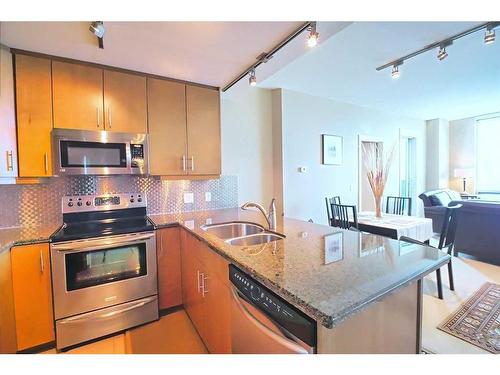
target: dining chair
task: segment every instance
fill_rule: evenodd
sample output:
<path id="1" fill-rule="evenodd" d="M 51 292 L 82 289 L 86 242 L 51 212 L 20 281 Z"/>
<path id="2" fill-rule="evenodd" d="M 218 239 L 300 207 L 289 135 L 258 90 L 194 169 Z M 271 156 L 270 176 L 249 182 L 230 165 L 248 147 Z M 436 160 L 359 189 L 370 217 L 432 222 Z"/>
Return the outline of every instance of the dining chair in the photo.
<path id="1" fill-rule="evenodd" d="M 448 263 L 448 268 L 449 284 L 450 290 L 454 291 L 454 283 L 451 258 L 453 253 L 454 244 L 460 209 L 464 205 L 459 204 L 446 208 L 444 220 L 440 236 L 439 243 L 437 248 L 440 250 L 446 249 L 447 254 L 450 255 L 450 259 Z M 440 268 L 436 272 L 438 295 L 439 299 L 443 299 L 443 293 Z M 399 240 L 425 246 L 429 246 L 428 244 L 402 235 Z"/>
<path id="2" fill-rule="evenodd" d="M 331 204 L 341 204 L 340 196 L 335 196 L 331 198 L 325 197 L 326 207 L 327 211 L 328 223 L 331 227 L 332 225 L 332 219 Z"/>
<path id="3" fill-rule="evenodd" d="M 388 196 L 386 200 L 386 213 L 390 214 L 403 215 L 411 216 L 412 208 L 412 198 L 408 197 Z"/>
<path id="4" fill-rule="evenodd" d="M 346 205 L 331 203 L 332 222 L 331 226 L 335 227 L 339 227 L 343 229 L 353 229 L 358 230 L 357 210 L 355 205 Z"/>

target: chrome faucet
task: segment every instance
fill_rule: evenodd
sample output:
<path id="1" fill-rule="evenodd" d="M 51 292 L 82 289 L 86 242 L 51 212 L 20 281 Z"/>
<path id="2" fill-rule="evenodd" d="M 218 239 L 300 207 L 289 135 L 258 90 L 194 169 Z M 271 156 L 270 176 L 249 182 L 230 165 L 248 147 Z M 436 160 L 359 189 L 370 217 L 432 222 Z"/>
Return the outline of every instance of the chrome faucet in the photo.
<path id="1" fill-rule="evenodd" d="M 273 198 L 270 204 L 268 212 L 259 204 L 258 203 L 250 202 L 245 203 L 241 208 L 245 210 L 246 210 L 253 207 L 258 209 L 264 216 L 267 222 L 270 231 L 271 230 L 276 230 L 276 212 L 275 199 Z"/>

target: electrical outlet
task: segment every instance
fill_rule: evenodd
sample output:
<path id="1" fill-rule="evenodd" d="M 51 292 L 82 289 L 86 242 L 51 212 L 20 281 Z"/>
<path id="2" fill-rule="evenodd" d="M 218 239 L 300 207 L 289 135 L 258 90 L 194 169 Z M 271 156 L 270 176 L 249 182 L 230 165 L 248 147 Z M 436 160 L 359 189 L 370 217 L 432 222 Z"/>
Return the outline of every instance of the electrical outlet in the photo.
<path id="1" fill-rule="evenodd" d="M 184 222 L 184 225 L 189 229 L 193 230 L 194 228 L 194 224 L 195 224 L 194 220 L 188 220 Z"/>
<path id="2" fill-rule="evenodd" d="M 191 192 L 187 192 L 189 193 L 184 193 L 184 202 L 185 204 L 189 204 L 194 203 L 194 194 Z"/>
<path id="3" fill-rule="evenodd" d="M 211 225 L 212 223 L 212 218 L 207 218 L 206 221 L 206 225 Z"/>
<path id="4" fill-rule="evenodd" d="M 212 192 L 205 192 L 205 200 L 206 202 L 210 202 L 212 200 L 211 193 Z"/>

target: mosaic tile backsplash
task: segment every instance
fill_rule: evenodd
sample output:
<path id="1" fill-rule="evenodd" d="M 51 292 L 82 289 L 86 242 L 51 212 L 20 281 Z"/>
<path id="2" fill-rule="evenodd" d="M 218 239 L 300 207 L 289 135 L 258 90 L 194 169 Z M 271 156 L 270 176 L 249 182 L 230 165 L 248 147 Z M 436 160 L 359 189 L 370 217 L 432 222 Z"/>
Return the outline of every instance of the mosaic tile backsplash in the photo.
<path id="1" fill-rule="evenodd" d="M 148 214 L 156 214 L 228 208 L 236 207 L 238 203 L 238 197 L 237 176 L 223 176 L 219 179 L 213 180 L 163 180 L 153 177 L 123 176 L 98 177 L 93 176 L 76 176 L 52 178 L 47 183 L 32 185 L 0 185 L 0 227 L 33 226 L 51 223 L 58 223 L 62 222 L 61 203 L 61 197 L 68 195 L 82 195 L 112 193 L 134 193 L 141 192 L 147 194 L 148 206 Z M 188 192 L 194 193 L 194 203 L 184 204 L 184 198 L 183 194 Z M 205 192 L 211 192 L 211 202 L 205 202 Z"/>

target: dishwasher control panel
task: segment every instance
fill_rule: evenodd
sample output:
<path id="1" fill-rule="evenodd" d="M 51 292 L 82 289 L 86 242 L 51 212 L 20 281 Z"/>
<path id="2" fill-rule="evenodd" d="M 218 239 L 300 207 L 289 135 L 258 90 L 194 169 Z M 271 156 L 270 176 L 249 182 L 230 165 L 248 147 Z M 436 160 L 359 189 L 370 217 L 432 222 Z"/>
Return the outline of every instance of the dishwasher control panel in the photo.
<path id="1" fill-rule="evenodd" d="M 308 344 L 314 346 L 316 339 L 316 322 L 294 307 L 274 293 L 233 265 L 229 265 L 229 278 L 232 283 L 245 298 L 250 303 L 261 310 L 278 324 L 303 341 Z"/>

